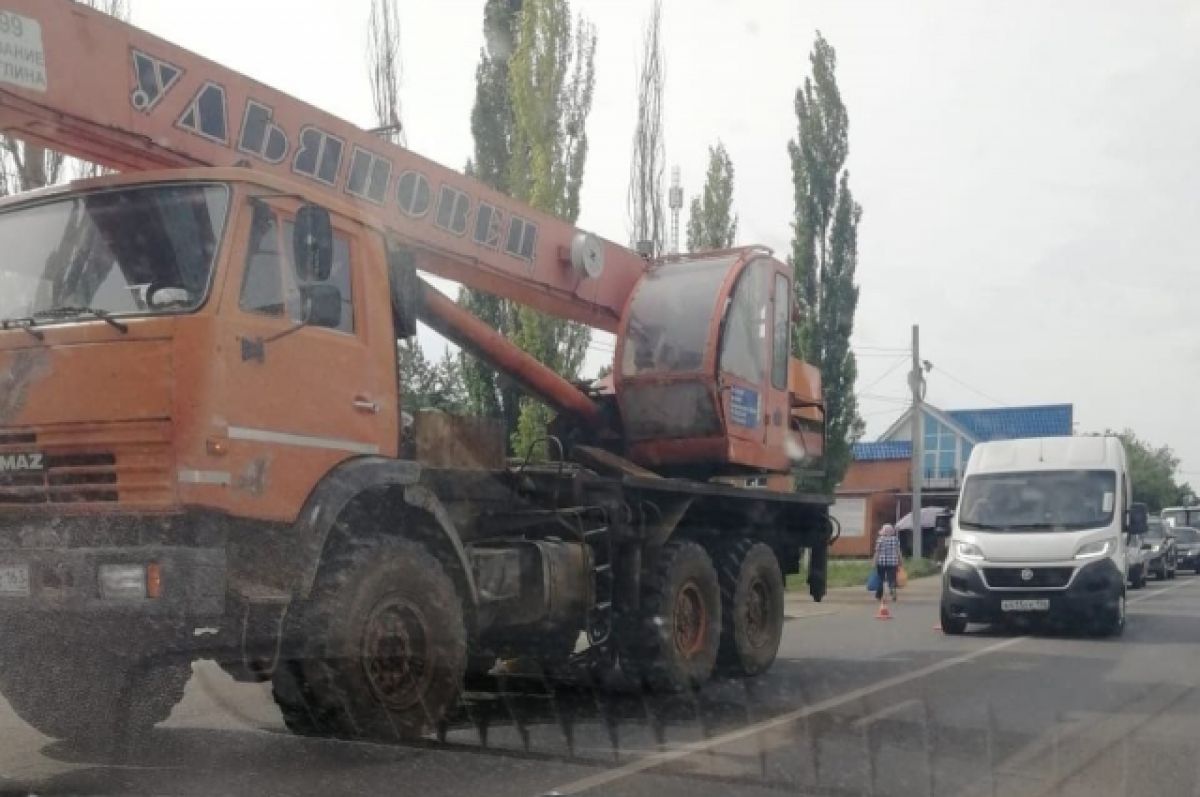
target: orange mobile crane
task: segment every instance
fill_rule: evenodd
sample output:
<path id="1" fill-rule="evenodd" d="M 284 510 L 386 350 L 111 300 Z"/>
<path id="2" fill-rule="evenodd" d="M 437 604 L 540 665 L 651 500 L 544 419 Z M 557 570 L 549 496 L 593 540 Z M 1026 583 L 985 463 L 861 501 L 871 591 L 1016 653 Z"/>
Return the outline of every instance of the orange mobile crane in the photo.
<path id="1" fill-rule="evenodd" d="M 790 357 L 791 272 L 757 247 L 652 262 L 177 46 L 67 0 L 0 0 L 0 128 L 6 134 L 111 167 L 117 174 L 5 199 L 0 207 L 0 689 L 21 716 L 51 736 L 74 736 L 148 728 L 171 711 L 196 658 L 211 657 L 240 679 L 270 681 L 287 725 L 298 732 L 387 739 L 424 733 L 453 705 L 468 670 L 487 670 L 500 657 L 529 657 L 556 668 L 584 655 L 660 690 L 703 683 L 717 666 L 752 675 L 771 666 L 783 631 L 783 579 L 808 551 L 810 593 L 821 600 L 831 531 L 828 496 L 795 492 L 792 475 L 822 455 L 824 422 L 817 371 Z M 418 413 L 407 423 L 395 341 L 415 334 L 418 319 L 475 354 L 556 410 L 548 464 L 506 459 L 503 435 L 489 422 Z M 616 334 L 614 377 L 607 389 L 583 388 L 560 377 L 421 280 L 422 271 Z"/>

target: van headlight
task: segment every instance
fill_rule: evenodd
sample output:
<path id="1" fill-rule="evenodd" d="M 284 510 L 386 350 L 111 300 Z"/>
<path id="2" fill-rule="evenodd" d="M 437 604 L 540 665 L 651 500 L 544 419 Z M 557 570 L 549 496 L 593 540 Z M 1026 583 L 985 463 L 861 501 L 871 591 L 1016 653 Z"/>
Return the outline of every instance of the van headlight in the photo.
<path id="1" fill-rule="evenodd" d="M 985 558 L 983 552 L 976 544 L 961 541 L 957 541 L 955 551 L 956 557 L 960 559 L 972 561 L 981 561 Z"/>
<path id="2" fill-rule="evenodd" d="M 1113 539 L 1105 539 L 1084 544 L 1076 551 L 1074 559 L 1085 559 L 1096 558 L 1108 555 L 1115 548 Z"/>

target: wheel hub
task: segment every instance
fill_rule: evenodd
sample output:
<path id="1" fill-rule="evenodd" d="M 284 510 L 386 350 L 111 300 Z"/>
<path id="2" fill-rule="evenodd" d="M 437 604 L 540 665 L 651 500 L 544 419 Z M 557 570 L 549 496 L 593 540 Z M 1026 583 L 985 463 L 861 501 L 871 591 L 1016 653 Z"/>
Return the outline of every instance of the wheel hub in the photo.
<path id="1" fill-rule="evenodd" d="M 428 686 L 433 672 L 429 642 L 430 638 L 424 617 L 419 610 L 406 599 L 396 596 L 391 596 L 381 601 L 370 614 L 364 630 L 361 659 L 370 686 L 381 702 L 393 709 L 405 709 L 417 702 Z"/>
<path id="2" fill-rule="evenodd" d="M 755 579 L 750 585 L 747 597 L 744 619 L 745 635 L 750 645 L 755 648 L 761 648 L 769 643 L 772 635 L 771 620 L 771 596 L 769 586 L 761 579 Z"/>
<path id="3" fill-rule="evenodd" d="M 708 616 L 707 609 L 699 588 L 690 581 L 680 589 L 676 596 L 674 611 L 674 640 L 677 650 L 686 657 L 694 655 L 703 649 L 707 638 Z"/>

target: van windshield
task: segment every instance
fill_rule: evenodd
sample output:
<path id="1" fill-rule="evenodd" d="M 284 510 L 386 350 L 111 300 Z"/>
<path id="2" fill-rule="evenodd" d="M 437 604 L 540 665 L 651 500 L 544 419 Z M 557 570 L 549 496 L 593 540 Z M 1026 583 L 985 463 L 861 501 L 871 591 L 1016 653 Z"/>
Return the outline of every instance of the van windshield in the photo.
<path id="1" fill-rule="evenodd" d="M 1105 526 L 1112 522 L 1116 498 L 1116 472 L 1103 470 L 1065 470 L 984 474 L 970 475 L 964 484 L 959 521 L 960 527 L 972 529 L 1014 531 L 1041 530 L 1070 530 Z"/>

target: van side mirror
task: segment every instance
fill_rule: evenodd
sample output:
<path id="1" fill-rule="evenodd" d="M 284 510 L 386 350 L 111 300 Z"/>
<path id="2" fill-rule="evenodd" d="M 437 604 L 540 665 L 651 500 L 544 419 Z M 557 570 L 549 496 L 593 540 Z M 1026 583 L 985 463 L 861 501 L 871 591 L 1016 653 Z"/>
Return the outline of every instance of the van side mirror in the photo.
<path id="1" fill-rule="evenodd" d="M 1148 510 L 1146 504 L 1137 502 L 1131 504 L 1128 513 L 1128 519 L 1127 526 L 1129 534 L 1134 535 L 1142 535 L 1146 533 L 1148 529 Z"/>
<path id="2" fill-rule="evenodd" d="M 416 259 L 412 250 L 388 241 L 386 243 L 388 272 L 396 338 L 409 338 L 417 335 L 417 314 L 421 291 L 420 281 L 417 275 L 415 264 Z"/>
<path id="3" fill-rule="evenodd" d="M 293 240 L 294 266 L 300 282 L 320 282 L 328 279 L 332 268 L 333 252 L 333 235 L 330 214 L 325 208 L 312 204 L 306 204 L 298 210 L 294 221 Z"/>
<path id="4" fill-rule="evenodd" d="M 307 325 L 329 328 L 336 328 L 340 326 L 342 314 L 342 301 L 341 292 L 338 287 L 326 284 L 317 283 L 300 286 L 300 291 L 302 303 L 303 322 Z"/>

